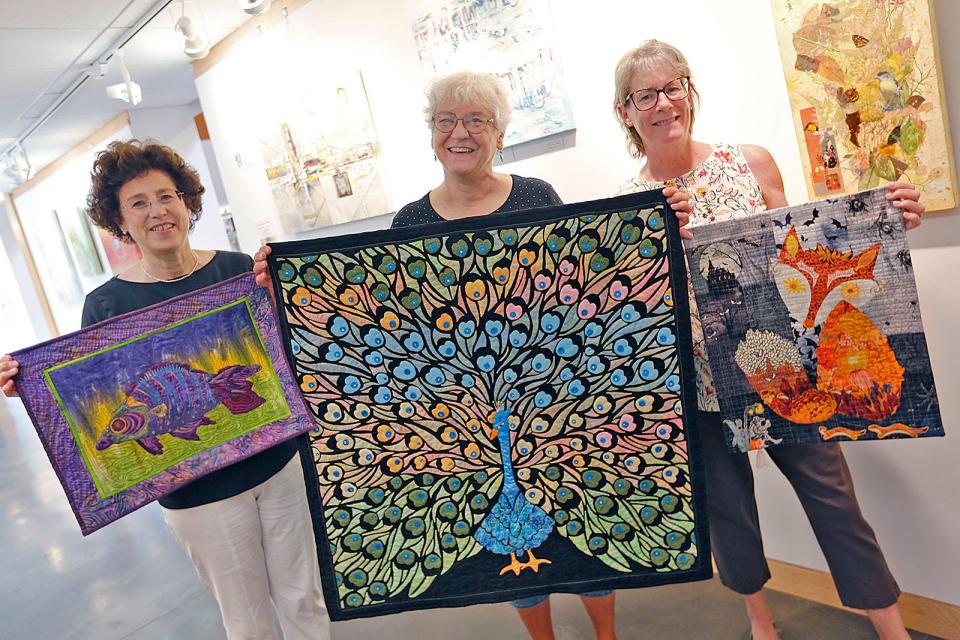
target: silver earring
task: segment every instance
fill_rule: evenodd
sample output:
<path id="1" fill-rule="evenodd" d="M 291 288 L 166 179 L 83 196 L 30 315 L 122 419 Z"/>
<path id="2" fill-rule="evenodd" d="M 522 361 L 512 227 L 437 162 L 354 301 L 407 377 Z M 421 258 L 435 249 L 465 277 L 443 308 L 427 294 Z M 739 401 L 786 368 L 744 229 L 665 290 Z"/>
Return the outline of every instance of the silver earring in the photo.
<path id="1" fill-rule="evenodd" d="M 435 152 L 434 155 L 434 160 L 435 162 L 438 161 L 438 158 Z"/>
<path id="2" fill-rule="evenodd" d="M 503 158 L 503 152 L 502 148 L 498 148 L 498 153 L 500 162 L 502 163 L 504 159 Z"/>

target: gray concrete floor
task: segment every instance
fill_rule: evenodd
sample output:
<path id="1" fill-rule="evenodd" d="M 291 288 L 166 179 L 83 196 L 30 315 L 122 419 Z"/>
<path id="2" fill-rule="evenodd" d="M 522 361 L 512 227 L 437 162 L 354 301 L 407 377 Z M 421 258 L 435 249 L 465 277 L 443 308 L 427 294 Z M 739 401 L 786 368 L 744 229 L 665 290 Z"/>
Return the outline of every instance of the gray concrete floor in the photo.
<path id="1" fill-rule="evenodd" d="M 215 601 L 201 585 L 191 564 L 169 533 L 156 505 L 148 506 L 87 537 L 82 537 L 57 479 L 20 402 L 0 399 L 0 640 L 40 639 L 145 640 L 178 639 L 212 640 L 224 638 Z M 711 582 L 618 592 L 618 632 L 620 639 L 744 639 L 748 622 L 737 597 L 715 580 Z M 509 604 L 418 612 L 333 624 L 333 640 L 418 640 L 446 638 L 468 640 L 522 640 L 527 637 Z M 772 591 L 769 598 L 787 640 L 839 639 L 852 640 L 876 638 L 866 618 Z M 561 595 L 552 600 L 558 640 L 592 639 L 587 616 L 575 596 Z M 932 637 L 914 633 L 916 640 Z"/>

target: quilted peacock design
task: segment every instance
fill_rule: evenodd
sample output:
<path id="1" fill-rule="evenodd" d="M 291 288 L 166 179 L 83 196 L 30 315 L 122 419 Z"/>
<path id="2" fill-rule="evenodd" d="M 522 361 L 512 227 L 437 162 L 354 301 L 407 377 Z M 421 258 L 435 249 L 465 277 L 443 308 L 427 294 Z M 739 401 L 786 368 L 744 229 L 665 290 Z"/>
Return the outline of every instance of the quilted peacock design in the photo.
<path id="1" fill-rule="evenodd" d="M 682 421 L 680 352 L 669 268 L 665 210 L 659 205 L 522 224 L 526 214 L 485 218 L 480 229 L 461 226 L 444 236 L 423 237 L 423 228 L 393 233 L 397 240 L 305 255 L 297 243 L 275 246 L 271 263 L 301 389 L 319 424 L 311 439 L 339 605 L 346 610 L 424 596 L 436 581 L 467 559 L 484 553 L 502 555 L 504 580 L 546 571 L 563 572 L 563 560 L 534 554 L 549 537 L 557 534 L 616 574 L 684 572 L 699 565 L 687 440 Z"/>

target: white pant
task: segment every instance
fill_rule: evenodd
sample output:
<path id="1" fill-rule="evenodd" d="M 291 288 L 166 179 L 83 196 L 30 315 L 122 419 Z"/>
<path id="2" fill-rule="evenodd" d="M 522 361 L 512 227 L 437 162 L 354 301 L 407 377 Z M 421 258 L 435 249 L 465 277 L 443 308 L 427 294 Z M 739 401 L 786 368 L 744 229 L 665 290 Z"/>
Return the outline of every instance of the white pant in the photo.
<path id="1" fill-rule="evenodd" d="M 283 469 L 263 483 L 238 495 L 211 503 L 187 509 L 163 509 L 164 516 L 173 534 L 192 560 L 203 583 L 213 594 L 219 605 L 226 633 L 230 640 L 277 640 L 273 611 L 274 606 L 286 640 L 330 640 L 329 620 L 322 596 L 316 549 L 299 455 L 294 457 Z"/>

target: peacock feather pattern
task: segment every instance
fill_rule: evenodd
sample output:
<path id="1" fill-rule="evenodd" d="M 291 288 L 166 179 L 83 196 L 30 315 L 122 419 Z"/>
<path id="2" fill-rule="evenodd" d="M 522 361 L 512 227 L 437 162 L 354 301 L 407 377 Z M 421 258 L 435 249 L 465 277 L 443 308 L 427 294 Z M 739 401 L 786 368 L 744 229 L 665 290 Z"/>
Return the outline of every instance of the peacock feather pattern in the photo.
<path id="1" fill-rule="evenodd" d="M 305 255 L 298 242 L 274 247 L 271 263 L 301 389 L 319 424 L 310 436 L 339 604 L 344 609 L 367 607 L 401 598 L 416 600 L 459 563 L 484 552 L 503 556 L 502 576 L 562 570 L 563 558 L 542 558 L 534 554 L 549 536 L 558 534 L 617 574 L 683 572 L 699 566 L 687 438 L 683 427 L 679 343 L 669 267 L 665 211 L 661 200 L 646 207 L 563 216 L 535 224 L 526 213 L 492 217 L 444 235 L 422 237 L 434 228 L 409 229 L 411 238 L 374 244 L 349 241 L 350 248 Z"/>

